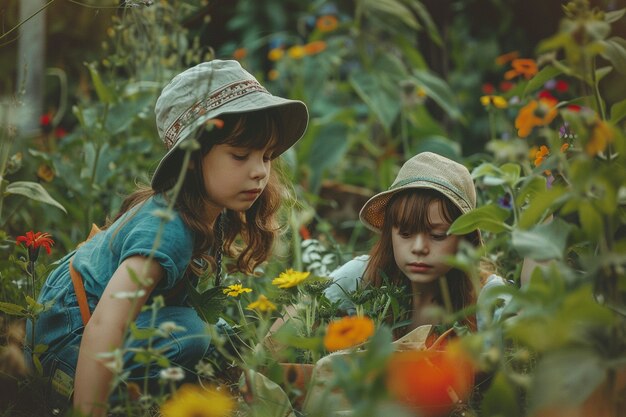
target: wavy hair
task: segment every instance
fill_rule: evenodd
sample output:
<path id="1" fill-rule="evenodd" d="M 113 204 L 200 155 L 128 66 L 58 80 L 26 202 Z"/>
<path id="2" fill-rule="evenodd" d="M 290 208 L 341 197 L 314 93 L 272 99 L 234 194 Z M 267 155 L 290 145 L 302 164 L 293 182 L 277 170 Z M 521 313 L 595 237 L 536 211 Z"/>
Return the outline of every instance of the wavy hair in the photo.
<path id="1" fill-rule="evenodd" d="M 267 185 L 259 197 L 249 209 L 242 213 L 225 209 L 226 225 L 221 249 L 225 255 L 235 259 L 235 268 L 245 273 L 250 273 L 268 258 L 280 229 L 277 217 L 282 200 L 287 194 L 278 160 L 274 158 Z M 203 157 L 216 145 L 220 144 L 257 149 L 264 149 L 269 143 L 271 148 L 286 149 L 285 140 L 277 122 L 279 115 L 272 108 L 260 111 L 219 116 L 223 123 L 223 128 L 203 132 L 199 137 L 200 149 L 193 152 L 190 159 L 190 167 L 202 167 Z M 210 200 L 206 194 L 202 169 L 188 169 L 181 189 L 174 206 L 185 224 L 192 230 L 195 237 L 192 258 L 206 261 L 201 263 L 191 262 L 190 267 L 194 273 L 199 274 L 203 272 L 201 265 L 208 263 L 214 270 L 219 238 L 216 234 L 216 222 L 212 222 L 210 215 L 206 208 Z M 163 194 L 168 199 L 167 190 L 173 186 L 172 181 L 163 188 L 156 190 L 146 186 L 140 187 L 123 201 L 119 212 L 109 225 L 127 211 L 157 194 Z"/>

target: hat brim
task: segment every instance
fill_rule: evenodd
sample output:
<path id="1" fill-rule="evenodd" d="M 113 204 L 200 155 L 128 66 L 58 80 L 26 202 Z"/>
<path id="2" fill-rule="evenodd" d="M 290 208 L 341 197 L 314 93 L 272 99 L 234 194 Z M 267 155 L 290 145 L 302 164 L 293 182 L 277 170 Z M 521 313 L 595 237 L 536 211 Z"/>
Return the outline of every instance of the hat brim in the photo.
<path id="1" fill-rule="evenodd" d="M 197 119 L 178 134 L 179 138 L 172 147 L 160 161 L 152 177 L 151 183 L 153 190 L 165 190 L 174 184 L 179 174 L 184 154 L 180 149 L 180 144 L 196 134 L 198 130 L 210 120 L 226 114 L 244 113 L 275 109 L 281 114 L 278 118 L 280 132 L 284 135 L 282 148 L 276 149 L 275 156 L 279 156 L 296 143 L 305 134 L 309 117 L 306 105 L 301 101 L 287 99 L 262 92 L 253 92 L 246 95 L 244 100 L 236 100 L 212 111 L 207 112 Z"/>
<path id="2" fill-rule="evenodd" d="M 448 198 L 460 209 L 461 213 L 468 213 L 472 208 L 467 203 L 459 200 L 458 196 L 454 195 L 452 190 L 435 182 L 423 181 L 417 181 L 394 189 L 381 192 L 375 195 L 366 202 L 360 211 L 359 216 L 362 223 L 369 229 L 377 233 L 381 233 L 384 221 L 385 213 L 389 202 L 392 197 L 399 192 L 409 189 L 430 189 L 438 191 Z"/>

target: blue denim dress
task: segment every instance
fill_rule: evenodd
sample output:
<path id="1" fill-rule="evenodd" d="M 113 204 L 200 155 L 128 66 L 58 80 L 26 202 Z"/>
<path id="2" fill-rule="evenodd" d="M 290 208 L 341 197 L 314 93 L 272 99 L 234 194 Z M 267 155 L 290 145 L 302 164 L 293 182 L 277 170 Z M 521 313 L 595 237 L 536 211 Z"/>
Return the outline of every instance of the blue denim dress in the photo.
<path id="1" fill-rule="evenodd" d="M 50 378 L 50 407 L 65 408 L 71 396 L 81 340 L 84 328 L 76 296 L 69 271 L 69 261 L 73 256 L 73 265 L 82 276 L 91 313 L 93 312 L 111 276 L 123 260 L 134 255 L 148 256 L 151 252 L 164 269 L 165 275 L 145 305 L 150 305 L 156 295 L 172 295 L 172 290 L 183 278 L 191 257 L 193 235 L 178 215 L 163 225 L 159 248 L 152 248 L 162 223 L 160 217 L 154 215 L 156 210 L 165 208 L 163 200 L 156 196 L 130 212 L 59 261 L 57 267 L 46 280 L 38 299 L 40 304 L 52 304 L 36 320 L 34 331 L 35 347 L 47 345 L 44 351 L 37 355 L 42 367 L 44 376 Z M 134 322 L 139 329 L 157 328 L 165 322 L 176 323 L 174 330 L 162 336 L 155 336 L 150 341 L 152 348 L 161 351 L 170 362 L 169 366 L 183 367 L 187 376 L 193 376 L 195 365 L 207 354 L 211 339 L 205 322 L 198 315 L 194 309 L 186 304 L 186 295 L 183 291 L 169 298 L 166 305 L 157 310 L 156 315 L 150 310 L 143 310 Z M 143 382 L 146 377 L 146 366 L 133 360 L 132 347 L 146 346 L 147 340 L 127 340 L 124 349 L 124 372 L 128 372 L 127 382 Z M 152 362 L 148 369 L 147 376 L 156 388 L 161 367 Z M 29 321 L 27 325 L 27 341 L 32 340 L 32 325 Z M 29 345 L 26 349 L 26 357 L 31 360 L 31 351 Z"/>

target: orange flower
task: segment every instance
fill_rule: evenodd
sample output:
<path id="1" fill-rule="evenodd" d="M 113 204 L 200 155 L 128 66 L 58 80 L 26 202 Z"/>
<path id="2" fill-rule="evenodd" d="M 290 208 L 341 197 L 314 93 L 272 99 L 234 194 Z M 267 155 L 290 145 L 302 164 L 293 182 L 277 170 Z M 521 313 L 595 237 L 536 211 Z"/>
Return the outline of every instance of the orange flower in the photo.
<path id="1" fill-rule="evenodd" d="M 511 63 L 512 69 L 508 71 L 504 74 L 504 79 L 508 80 L 512 79 L 518 76 L 523 76 L 528 80 L 538 73 L 538 67 L 535 61 L 531 59 L 514 59 Z"/>
<path id="2" fill-rule="evenodd" d="M 345 349 L 355 346 L 367 340 L 373 335 L 375 327 L 373 322 L 369 317 L 355 316 L 347 316 L 338 320 L 329 322 L 324 339 L 324 346 L 330 351 Z"/>
<path id="3" fill-rule="evenodd" d="M 247 50 L 244 48 L 237 48 L 233 53 L 233 58 L 237 60 L 241 60 L 245 58 L 247 55 Z"/>
<path id="4" fill-rule="evenodd" d="M 593 156 L 600 152 L 605 150 L 609 142 L 612 142 L 613 138 L 613 132 L 608 124 L 604 121 L 598 120 L 595 124 L 593 128 L 592 134 L 590 139 L 586 145 L 585 150 L 588 155 Z"/>
<path id="5" fill-rule="evenodd" d="M 549 154 L 549 149 L 546 145 L 542 145 L 536 152 L 534 156 L 535 158 L 534 164 L 536 167 L 540 165 L 546 158 Z"/>
<path id="6" fill-rule="evenodd" d="M 50 182 L 54 179 L 55 175 L 54 171 L 53 170 L 49 165 L 45 164 L 41 164 L 38 168 L 37 172 L 37 176 L 42 180 L 46 182 Z"/>
<path id="7" fill-rule="evenodd" d="M 451 342 L 442 350 L 403 351 L 394 353 L 388 365 L 386 383 L 389 392 L 394 399 L 415 409 L 421 417 L 433 417 L 448 416 L 456 404 L 467 399 L 471 393 L 474 379 L 474 368 L 469 358 L 462 350 L 458 343 Z"/>
<path id="8" fill-rule="evenodd" d="M 570 145 L 568 145 L 570 144 L 566 142 L 562 144 L 560 148 L 560 152 L 562 153 L 566 152 Z"/>
<path id="9" fill-rule="evenodd" d="M 271 69 L 268 73 L 267 78 L 268 76 L 268 80 L 273 81 L 279 78 L 280 74 L 280 72 L 279 71 L 275 69 Z"/>
<path id="10" fill-rule="evenodd" d="M 273 61 L 277 61 L 281 59 L 284 55 L 284 50 L 281 48 L 272 48 L 268 53 L 268 60 Z"/>
<path id="11" fill-rule="evenodd" d="M 312 42 L 307 44 L 303 47 L 306 54 L 309 55 L 314 55 L 319 53 L 325 50 L 326 48 L 326 42 L 322 41 L 314 41 Z"/>
<path id="12" fill-rule="evenodd" d="M 321 16 L 317 19 L 316 24 L 317 29 L 321 32 L 330 32 L 335 30 L 338 26 L 338 20 L 335 16 L 329 15 L 324 15 L 326 16 Z"/>
<path id="13" fill-rule="evenodd" d="M 299 59 L 303 58 L 306 54 L 306 52 L 303 46 L 299 45 L 295 45 L 291 47 L 290 47 L 287 52 L 290 57 L 294 59 Z"/>
<path id="14" fill-rule="evenodd" d="M 558 113 L 556 106 L 556 101 L 542 97 L 539 101 L 533 100 L 521 109 L 515 121 L 515 126 L 518 130 L 518 136 L 522 138 L 526 137 L 531 133 L 533 128 L 537 126 L 541 126 L 549 124 L 556 116 Z"/>
<path id="15" fill-rule="evenodd" d="M 517 51 L 513 51 L 501 55 L 497 57 L 495 61 L 498 66 L 501 66 L 519 57 L 519 52 Z"/>

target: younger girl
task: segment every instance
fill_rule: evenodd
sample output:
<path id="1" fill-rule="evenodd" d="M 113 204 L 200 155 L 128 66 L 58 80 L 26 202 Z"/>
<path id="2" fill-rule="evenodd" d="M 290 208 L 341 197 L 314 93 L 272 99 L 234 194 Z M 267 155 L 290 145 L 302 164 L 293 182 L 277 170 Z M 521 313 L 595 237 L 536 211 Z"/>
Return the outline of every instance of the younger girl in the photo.
<path id="1" fill-rule="evenodd" d="M 353 313 L 355 308 L 348 295 L 365 284 L 380 287 L 386 278 L 390 284 L 405 287 L 410 296 L 410 307 L 404 319 L 410 324 L 395 332 L 398 337 L 421 325 L 436 324 L 428 314 L 429 307 L 446 307 L 456 312 L 474 304 L 476 298 L 473 284 L 468 276 L 462 271 L 449 266 L 446 258 L 455 254 L 462 239 L 477 247 L 481 242 L 478 230 L 466 236 L 452 235 L 448 233 L 449 226 L 461 215 L 476 207 L 476 193 L 470 173 L 464 166 L 445 157 L 429 152 L 423 152 L 413 157 L 402 166 L 391 187 L 368 200 L 360 211 L 360 219 L 368 228 L 380 234 L 380 238 L 371 250 L 369 256 L 359 256 L 331 273 L 334 282 L 326 291 L 327 297 L 349 313 Z M 492 274 L 488 279 L 489 285 L 503 284 L 503 279 Z M 474 317 L 469 317 L 462 321 L 472 330 L 476 327 Z"/>
<path id="2" fill-rule="evenodd" d="M 139 189 L 125 200 L 120 213 L 113 222 L 59 262 L 59 266 L 48 278 L 41 292 L 39 303 L 54 302 L 52 308 L 39 316 L 35 329 L 35 346 L 45 344 L 48 349 L 39 356 L 44 375 L 51 378 L 54 393 L 72 396 L 74 407 L 85 415 L 105 415 L 113 374 L 103 363 L 116 364 L 109 354 L 117 349 L 137 347 L 148 342 L 139 340 L 130 346 L 123 346 L 129 323 L 139 328 L 158 328 L 163 336 L 152 339 L 150 347 L 166 355 L 170 366 L 178 366 L 191 372 L 208 350 L 210 341 L 205 324 L 186 302 L 186 280 L 210 265 L 219 277 L 221 254 L 234 257 L 239 271 L 250 272 L 267 259 L 278 229 L 276 214 L 284 191 L 275 172 L 271 170 L 272 161 L 294 144 L 303 134 L 309 121 L 305 103 L 273 96 L 235 61 L 214 60 L 200 64 L 179 74 L 163 90 L 155 106 L 157 129 L 168 150 L 156 169 L 150 188 Z M 148 371 L 125 355 L 123 362 L 129 381 L 157 380 L 160 369 L 153 363 Z M 171 216 L 165 210 L 172 199 L 171 191 L 183 167 L 185 152 L 192 138 L 198 138 L 199 148 L 192 152 Z M 141 309 L 151 304 L 155 296 L 164 296 L 167 305 L 155 311 Z"/>

